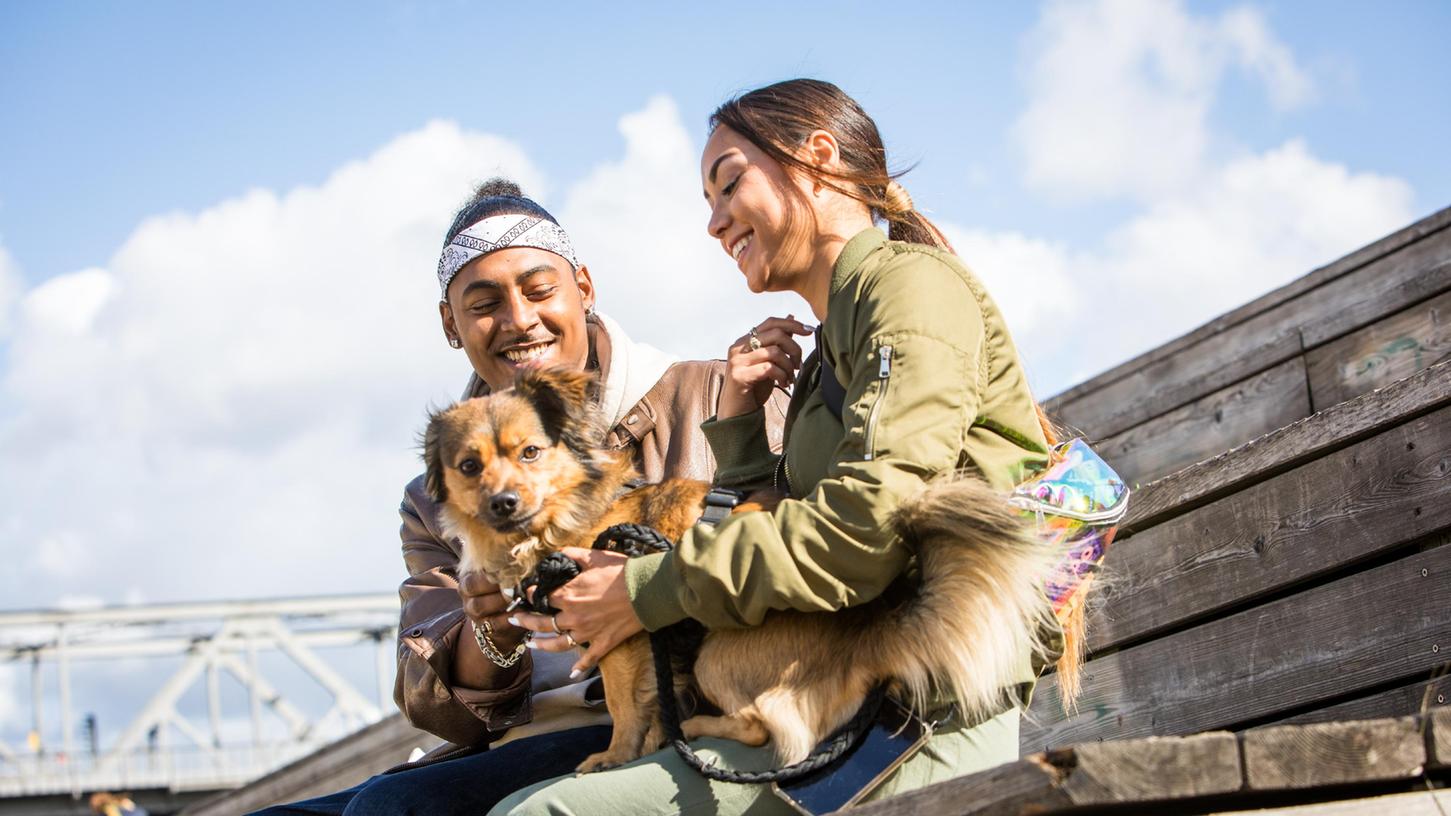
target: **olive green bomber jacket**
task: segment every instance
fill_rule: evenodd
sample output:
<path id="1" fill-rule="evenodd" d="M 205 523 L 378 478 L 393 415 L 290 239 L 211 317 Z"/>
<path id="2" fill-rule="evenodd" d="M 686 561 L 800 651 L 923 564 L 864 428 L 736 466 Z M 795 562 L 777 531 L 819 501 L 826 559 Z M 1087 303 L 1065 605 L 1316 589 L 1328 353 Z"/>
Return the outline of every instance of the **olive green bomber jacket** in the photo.
<path id="1" fill-rule="evenodd" d="M 632 559 L 625 569 L 631 602 L 646 628 L 654 630 L 691 616 L 713 629 L 757 625 L 769 610 L 831 611 L 875 599 L 907 566 L 910 554 L 889 526 L 892 508 L 938 474 L 960 468 L 974 469 L 1004 493 L 1046 461 L 1047 445 L 1017 352 L 998 311 L 976 277 L 955 256 L 922 245 L 892 242 L 874 227 L 849 240 L 836 264 L 816 355 L 824 355 L 847 394 L 840 421 L 824 403 L 816 383 L 820 369 L 811 362 L 804 366 L 791 402 L 784 465 L 792 495 L 773 511 L 735 514 L 713 528 L 699 524 L 686 533 L 672 552 Z M 758 483 L 769 477 L 778 462 L 767 446 L 761 412 L 723 420 L 709 420 L 702 425 L 718 461 L 717 482 L 728 485 Z"/>

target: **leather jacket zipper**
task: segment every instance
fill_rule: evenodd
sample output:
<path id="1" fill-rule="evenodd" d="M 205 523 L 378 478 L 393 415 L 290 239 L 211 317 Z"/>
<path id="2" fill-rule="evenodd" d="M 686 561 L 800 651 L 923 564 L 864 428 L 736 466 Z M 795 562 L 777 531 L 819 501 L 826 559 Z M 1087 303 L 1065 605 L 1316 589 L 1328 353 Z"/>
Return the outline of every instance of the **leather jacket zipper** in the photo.
<path id="1" fill-rule="evenodd" d="M 880 384 L 876 398 L 871 407 L 867 418 L 865 432 L 865 446 L 864 459 L 869 461 L 875 457 L 875 434 L 879 414 L 889 386 L 892 363 L 893 345 L 882 345 L 879 350 L 879 368 L 878 377 Z"/>

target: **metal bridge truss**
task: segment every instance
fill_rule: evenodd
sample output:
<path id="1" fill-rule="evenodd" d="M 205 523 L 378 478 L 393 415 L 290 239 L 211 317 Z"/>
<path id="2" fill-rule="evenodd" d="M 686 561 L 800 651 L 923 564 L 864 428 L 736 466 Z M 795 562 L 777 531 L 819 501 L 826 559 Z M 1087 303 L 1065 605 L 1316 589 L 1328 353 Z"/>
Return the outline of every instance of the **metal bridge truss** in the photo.
<path id="1" fill-rule="evenodd" d="M 30 665 L 31 732 L 26 746 L 0 741 L 0 797 L 146 788 L 181 790 L 223 789 L 246 782 L 390 712 L 398 613 L 398 597 L 392 593 L 276 600 L 115 607 L 78 611 L 0 612 L 0 663 Z M 105 750 L 77 750 L 71 679 L 76 664 L 84 661 L 182 657 L 182 661 Z M 284 655 L 332 698 L 330 707 L 322 715 L 310 718 L 259 671 L 258 655 L 271 651 Z M 371 696 L 359 691 L 316 651 L 323 647 L 354 646 L 371 642 L 376 647 L 376 690 Z M 218 683 L 224 671 L 246 688 L 251 726 L 251 742 L 230 746 L 223 741 L 223 698 Z M 54 676 L 58 694 L 60 746 L 45 745 L 46 676 Z M 194 722 L 179 711 L 177 704 L 199 681 L 206 685 L 207 723 Z M 286 740 L 264 738 L 264 710 L 285 724 Z M 174 732 L 185 739 L 173 746 L 169 734 Z"/>

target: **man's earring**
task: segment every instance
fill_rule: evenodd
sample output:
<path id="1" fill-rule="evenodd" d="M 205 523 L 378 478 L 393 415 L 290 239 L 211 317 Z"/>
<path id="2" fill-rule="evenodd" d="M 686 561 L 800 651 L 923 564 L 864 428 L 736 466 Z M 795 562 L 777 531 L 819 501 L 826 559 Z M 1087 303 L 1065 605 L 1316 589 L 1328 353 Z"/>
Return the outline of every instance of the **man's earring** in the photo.
<path id="1" fill-rule="evenodd" d="M 460 338 L 454 337 L 450 337 L 448 341 L 450 346 L 456 349 L 462 348 L 462 342 Z"/>

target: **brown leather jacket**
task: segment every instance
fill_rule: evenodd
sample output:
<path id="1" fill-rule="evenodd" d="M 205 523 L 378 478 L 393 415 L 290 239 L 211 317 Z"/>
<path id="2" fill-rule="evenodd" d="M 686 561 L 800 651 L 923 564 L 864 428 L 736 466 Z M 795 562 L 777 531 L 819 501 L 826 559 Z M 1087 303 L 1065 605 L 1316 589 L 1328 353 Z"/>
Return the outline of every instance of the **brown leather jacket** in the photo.
<path id="1" fill-rule="evenodd" d="M 521 669 L 501 670 L 501 686 L 485 690 L 452 686 L 449 679 L 455 647 L 477 648 L 467 632 L 455 575 L 461 547 L 442 535 L 437 505 L 426 495 L 421 474 L 407 486 L 400 511 L 403 556 L 409 575 L 400 588 L 402 606 L 395 691 L 396 704 L 412 724 L 460 746 L 483 744 L 511 727 L 531 721 L 531 656 L 526 652 Z M 720 361 L 687 361 L 674 363 L 609 433 L 605 442 L 614 449 L 632 448 L 637 466 L 647 482 L 679 477 L 711 480 L 716 462 L 699 427 L 714 413 L 726 365 Z M 785 411 L 785 396 L 778 391 L 765 409 L 773 449 L 779 450 Z M 469 393 L 480 393 L 472 382 Z"/>

